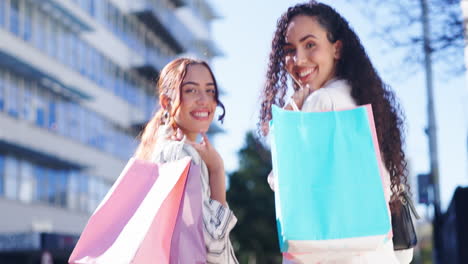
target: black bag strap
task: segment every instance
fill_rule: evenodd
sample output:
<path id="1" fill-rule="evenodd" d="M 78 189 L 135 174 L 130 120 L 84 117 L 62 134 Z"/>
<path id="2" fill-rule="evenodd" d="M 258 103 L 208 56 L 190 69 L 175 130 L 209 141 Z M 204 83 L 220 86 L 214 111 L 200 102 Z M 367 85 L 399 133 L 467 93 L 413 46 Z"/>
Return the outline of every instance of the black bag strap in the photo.
<path id="1" fill-rule="evenodd" d="M 417 220 L 419 220 L 421 218 L 418 213 L 411 198 L 407 193 L 406 191 L 403 191 L 403 196 L 406 203 L 408 204 L 411 211 Z"/>

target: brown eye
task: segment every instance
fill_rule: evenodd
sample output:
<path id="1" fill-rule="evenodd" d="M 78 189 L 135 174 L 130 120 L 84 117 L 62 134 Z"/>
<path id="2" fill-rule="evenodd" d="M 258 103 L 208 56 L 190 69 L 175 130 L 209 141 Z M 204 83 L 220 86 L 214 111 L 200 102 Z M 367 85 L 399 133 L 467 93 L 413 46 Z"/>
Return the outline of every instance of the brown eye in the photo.
<path id="1" fill-rule="evenodd" d="M 188 88 L 184 90 L 184 93 L 188 93 L 186 94 L 191 93 L 196 93 L 196 89 L 192 88 Z"/>
<path id="2" fill-rule="evenodd" d="M 306 48 L 311 48 L 315 46 L 315 44 L 310 42 L 306 44 Z"/>
<path id="3" fill-rule="evenodd" d="M 284 55 L 287 55 L 285 56 L 293 54 L 295 51 L 295 49 L 290 47 L 288 48 L 284 48 L 283 51 Z"/>
<path id="4" fill-rule="evenodd" d="M 206 91 L 209 93 L 215 94 L 216 92 L 216 90 L 214 89 L 207 89 Z"/>

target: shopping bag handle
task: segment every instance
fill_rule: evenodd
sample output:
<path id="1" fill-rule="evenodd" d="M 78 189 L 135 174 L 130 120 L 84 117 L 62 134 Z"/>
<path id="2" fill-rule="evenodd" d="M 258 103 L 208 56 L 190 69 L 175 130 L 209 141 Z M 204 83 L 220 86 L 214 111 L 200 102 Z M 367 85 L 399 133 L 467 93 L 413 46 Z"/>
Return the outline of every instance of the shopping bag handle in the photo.
<path id="1" fill-rule="evenodd" d="M 288 104 L 292 106 L 291 107 L 293 108 L 293 111 L 300 111 L 300 110 L 295 102 L 292 98 L 293 97 L 289 97 L 289 100 L 288 101 L 283 108 L 284 110 L 285 108 Z"/>
<path id="2" fill-rule="evenodd" d="M 411 211 L 415 217 L 415 218 L 419 220 L 421 218 L 418 213 L 411 198 L 407 193 L 405 190 L 403 193 L 404 198 L 408 204 L 410 209 L 411 209 Z"/>

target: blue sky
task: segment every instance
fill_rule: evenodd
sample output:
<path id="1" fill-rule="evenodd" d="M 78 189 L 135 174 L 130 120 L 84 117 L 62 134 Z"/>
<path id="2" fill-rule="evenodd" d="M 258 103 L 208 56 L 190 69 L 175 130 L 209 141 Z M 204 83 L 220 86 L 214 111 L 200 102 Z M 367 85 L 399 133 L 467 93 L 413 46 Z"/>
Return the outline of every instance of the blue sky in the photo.
<path id="1" fill-rule="evenodd" d="M 243 146 L 246 132 L 250 130 L 255 130 L 258 117 L 259 94 L 264 82 L 271 41 L 277 19 L 289 7 L 299 1 L 283 0 L 279 1 L 263 0 L 250 1 L 246 0 L 235 1 L 210 1 L 223 18 L 213 22 L 212 33 L 215 40 L 226 55 L 213 60 L 214 71 L 219 83 L 226 92 L 222 99 L 226 107 L 227 113 L 223 127 L 227 133 L 218 136 L 215 140 L 216 147 L 224 159 L 227 171 L 233 171 L 238 167 L 237 151 Z M 347 19 L 361 39 L 371 59 L 384 81 L 393 86 L 406 114 L 407 129 L 406 138 L 406 152 L 410 165 L 411 176 L 427 172 L 429 168 L 427 138 L 424 132 L 427 123 L 426 112 L 426 96 L 423 69 L 415 74 L 406 74 L 406 69 L 399 68 L 399 62 L 402 58 L 400 53 L 389 54 L 381 48 L 386 45 L 372 36 L 371 23 L 361 14 L 359 9 L 354 7 L 344 0 L 323 1 L 330 4 Z M 443 209 L 447 206 L 457 185 L 468 185 L 467 147 L 468 107 L 468 93 L 465 75 L 453 77 L 438 78 L 435 70 L 435 105 L 438 133 L 441 197 Z"/>

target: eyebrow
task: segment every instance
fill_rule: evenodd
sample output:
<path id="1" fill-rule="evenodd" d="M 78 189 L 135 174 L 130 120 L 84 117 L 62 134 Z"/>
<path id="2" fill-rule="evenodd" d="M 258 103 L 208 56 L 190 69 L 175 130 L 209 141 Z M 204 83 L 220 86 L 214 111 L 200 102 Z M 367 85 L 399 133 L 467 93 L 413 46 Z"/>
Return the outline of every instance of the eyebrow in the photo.
<path id="1" fill-rule="evenodd" d="M 189 82 L 184 82 L 182 85 L 182 87 L 186 85 L 191 85 L 200 86 L 200 84 L 196 82 L 188 81 Z M 214 86 L 214 83 L 208 83 L 205 85 L 210 86 Z"/>
<path id="2" fill-rule="evenodd" d="M 312 38 L 317 39 L 317 38 L 316 36 L 312 34 L 309 34 L 305 36 L 300 39 L 299 38 L 299 42 L 302 42 L 309 38 Z M 289 45 L 294 45 L 288 42 L 284 44 L 286 45 L 284 46 Z"/>

